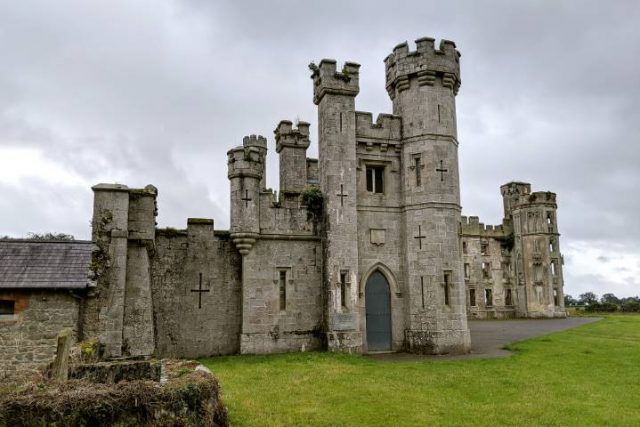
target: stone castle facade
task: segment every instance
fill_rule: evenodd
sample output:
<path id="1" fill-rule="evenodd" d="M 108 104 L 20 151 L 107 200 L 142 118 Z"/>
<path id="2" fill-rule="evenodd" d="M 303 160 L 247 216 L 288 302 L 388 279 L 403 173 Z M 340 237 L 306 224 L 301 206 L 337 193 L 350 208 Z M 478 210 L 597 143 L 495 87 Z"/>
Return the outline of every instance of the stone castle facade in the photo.
<path id="1" fill-rule="evenodd" d="M 107 358 L 150 355 L 190 357 L 239 353 L 265 353 L 324 349 L 339 352 L 407 351 L 426 354 L 465 353 L 471 348 L 467 318 L 540 317 L 565 317 L 555 193 L 531 191 L 529 183 L 510 182 L 501 187 L 505 214 L 501 225 L 485 226 L 475 217 L 461 216 L 455 98 L 460 86 L 460 55 L 453 42 L 443 40 L 436 49 L 433 38 L 418 39 L 414 50 L 400 43 L 386 59 L 386 87 L 393 104 L 393 114 L 380 114 L 374 123 L 371 113 L 356 111 L 355 100 L 359 90 L 359 65 L 347 61 L 340 70 L 332 59 L 311 65 L 314 103 L 318 106 L 319 159 L 307 158 L 306 151 L 310 144 L 310 124 L 281 121 L 275 129 L 275 143 L 280 165 L 280 187 L 277 193 L 266 187 L 267 138 L 252 135 L 228 152 L 231 220 L 229 231 L 215 230 L 212 219 L 189 219 L 185 230 L 155 228 L 157 188 L 132 189 L 115 183 L 94 186 L 92 285 L 82 297 L 74 299 L 78 311 L 76 333 L 79 339 L 98 336 Z"/>
<path id="2" fill-rule="evenodd" d="M 393 104 L 393 114 L 381 114 L 374 123 L 371 113 L 357 111 L 354 103 L 359 91 L 359 65 L 348 61 L 340 70 L 332 59 L 311 65 L 314 103 L 318 106 L 319 159 L 307 158 L 306 151 L 310 144 L 310 124 L 281 121 L 275 130 L 276 151 L 280 162 L 280 186 L 278 194 L 266 187 L 267 138 L 253 135 L 228 152 L 228 175 L 231 191 L 231 230 L 215 231 L 212 219 L 189 219 L 186 231 L 155 229 L 155 187 L 135 190 L 118 185 L 95 186 L 94 237 L 106 262 L 98 268 L 96 297 L 88 302 L 87 312 L 95 316 L 84 331 L 101 337 L 109 356 L 149 354 L 154 351 L 165 355 L 192 356 L 235 353 L 263 353 L 320 349 L 351 352 L 406 350 L 419 353 L 464 353 L 471 348 L 467 318 L 564 316 L 562 270 L 554 193 L 531 191 L 529 184 L 513 182 L 501 187 L 505 216 L 502 224 L 494 227 L 480 224 L 477 217 L 461 217 L 455 97 L 460 86 L 460 55 L 453 42 L 443 40 L 437 49 L 432 38 L 417 39 L 414 52 L 403 42 L 386 59 L 386 87 Z"/>

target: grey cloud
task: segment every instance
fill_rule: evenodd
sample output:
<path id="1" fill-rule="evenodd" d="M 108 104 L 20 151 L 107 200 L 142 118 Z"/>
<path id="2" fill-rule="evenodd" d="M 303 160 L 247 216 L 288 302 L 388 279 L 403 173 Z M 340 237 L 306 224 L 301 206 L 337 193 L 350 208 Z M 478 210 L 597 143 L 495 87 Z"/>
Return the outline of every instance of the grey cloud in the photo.
<path id="1" fill-rule="evenodd" d="M 311 122 L 315 133 L 316 116 L 306 64 L 324 57 L 361 62 L 361 89 L 356 108 L 378 113 L 392 110 L 384 85 L 384 58 L 397 43 L 427 35 L 455 40 L 462 53 L 462 86 L 458 99 L 462 200 L 465 215 L 479 215 L 485 223 L 498 223 L 502 217 L 499 185 L 513 179 L 530 181 L 536 189 L 558 192 L 559 222 L 565 248 L 572 241 L 604 241 L 629 245 L 640 240 L 639 198 L 634 195 L 640 185 L 640 140 L 640 88 L 638 70 L 640 63 L 640 3 L 632 1 L 451 2 L 401 1 L 390 8 L 388 2 L 207 1 L 203 0 L 115 1 L 105 4 L 66 0 L 53 3 L 42 1 L 5 2 L 0 7 L 0 145 L 39 148 L 45 157 L 91 181 L 119 181 L 132 186 L 152 183 L 159 188 L 160 225 L 183 226 L 187 216 L 215 217 L 217 227 L 228 227 L 228 186 L 226 176 L 226 151 L 252 132 L 269 137 L 268 185 L 277 189 L 277 158 L 273 149 L 272 131 L 279 120 L 300 118 Z M 73 205 L 74 212 L 57 220 L 46 213 L 57 203 L 44 195 L 53 190 L 46 182 L 27 182 L 20 189 L 0 185 L 2 234 L 23 234 L 36 229 L 73 232 L 85 236 L 91 208 L 90 189 L 65 188 L 63 198 Z M 310 155 L 318 153 L 314 136 Z M 587 278 L 593 285 L 607 278 Z"/>

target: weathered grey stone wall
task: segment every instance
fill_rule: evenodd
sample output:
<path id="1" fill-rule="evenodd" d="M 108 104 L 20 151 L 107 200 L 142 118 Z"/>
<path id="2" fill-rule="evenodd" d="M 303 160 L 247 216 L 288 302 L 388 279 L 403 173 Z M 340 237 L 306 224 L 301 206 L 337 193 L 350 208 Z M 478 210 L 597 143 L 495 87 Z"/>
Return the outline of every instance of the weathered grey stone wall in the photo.
<path id="1" fill-rule="evenodd" d="M 149 185 L 143 189 L 130 189 L 126 186 L 117 184 L 100 184 L 93 187 L 94 195 L 94 209 L 92 221 L 92 238 L 98 248 L 93 255 L 91 269 L 97 283 L 96 289 L 92 290 L 87 301 L 83 322 L 87 337 L 97 336 L 104 347 L 104 356 L 108 358 L 151 355 L 155 349 L 150 282 L 149 253 L 154 247 L 157 188 Z"/>
<path id="2" fill-rule="evenodd" d="M 511 261 L 511 252 L 509 248 L 508 237 L 512 231 L 510 227 L 496 226 L 486 226 L 480 223 L 478 217 L 462 218 L 462 236 L 464 271 L 464 278 L 466 286 L 467 314 L 470 319 L 481 319 L 508 318 L 515 317 L 515 308 L 517 304 L 517 294 L 512 276 Z M 509 303 L 507 294 L 511 290 L 511 303 Z M 487 301 L 487 289 L 491 295 Z M 476 294 L 472 301 L 472 292 Z"/>
<path id="3" fill-rule="evenodd" d="M 359 302 L 357 292 L 344 293 L 349 300 L 343 303 L 341 292 L 334 292 L 340 285 L 341 276 L 347 276 L 347 283 L 357 283 L 359 262 L 358 253 L 357 195 L 356 180 L 357 173 L 355 96 L 359 93 L 359 65 L 347 61 L 338 73 L 335 61 L 323 59 L 317 67 L 313 67 L 314 95 L 314 102 L 318 107 L 318 128 L 320 187 L 324 196 L 324 227 L 323 232 L 324 276 L 327 343 L 329 351 L 362 352 L 361 326 L 355 308 Z M 344 313 L 344 307 L 353 307 L 352 311 Z"/>
<path id="4" fill-rule="evenodd" d="M 481 224 L 477 217 L 462 217 L 461 229 L 467 293 L 467 310 L 470 318 L 540 317 L 565 317 L 562 266 L 562 257 L 560 253 L 555 194 L 548 192 L 531 192 L 531 185 L 523 182 L 511 182 L 501 186 L 505 216 L 501 225 L 493 226 Z M 486 291 L 491 290 L 493 304 L 487 305 Z M 488 276 L 482 269 L 483 263 L 490 266 Z M 475 291 L 475 302 L 470 294 Z M 511 292 L 511 304 L 507 299 Z"/>
<path id="5" fill-rule="evenodd" d="M 563 262 L 559 244 L 559 236 L 557 224 L 556 195 L 550 192 L 530 192 L 530 186 L 519 183 L 510 183 L 501 187 L 508 215 L 513 218 L 514 236 L 515 268 L 519 300 L 518 315 L 525 317 L 565 317 L 562 266 Z"/>
<path id="6" fill-rule="evenodd" d="M 213 232 L 213 221 L 191 219 L 187 231 L 157 231 L 155 254 L 151 262 L 154 317 L 156 326 L 157 354 L 163 357 L 197 357 L 221 354 L 233 354 L 239 352 L 239 344 L 242 310 L 241 306 L 240 257 L 230 240 L 228 232 Z M 200 287 L 200 275 L 202 275 L 202 292 L 196 292 Z"/>
<path id="7" fill-rule="evenodd" d="M 73 340 L 77 338 L 78 326 L 79 299 L 71 295 L 68 290 L 52 291 L 0 291 L 0 299 L 8 299 L 16 301 L 15 308 L 17 314 L 10 316 L 0 315 L 0 383 L 25 380 L 32 377 L 54 360 L 57 344 L 57 335 L 63 328 L 70 328 L 73 332 Z"/>
<path id="8" fill-rule="evenodd" d="M 359 263 L 358 308 L 363 337 L 366 337 L 366 298 L 365 289 L 368 278 L 376 271 L 380 271 L 386 278 L 390 286 L 391 306 L 392 350 L 400 350 L 404 347 L 406 322 L 405 316 L 406 292 L 404 254 L 404 230 L 402 218 L 402 190 L 400 173 L 401 161 L 399 150 L 400 140 L 385 138 L 386 135 L 400 136 L 400 119 L 389 115 L 380 115 L 376 125 L 372 124 L 371 114 L 358 112 L 357 117 L 357 151 L 358 161 L 357 182 L 358 208 L 358 245 Z M 366 166 L 384 166 L 384 193 L 368 193 L 366 185 Z M 367 352 L 367 341 L 363 339 L 363 349 Z"/>
<path id="9" fill-rule="evenodd" d="M 261 239 L 243 259 L 243 317 L 241 350 L 242 354 L 314 350 L 322 348 L 322 318 L 323 314 L 322 285 L 322 251 L 319 238 L 310 236 L 306 240 L 296 239 L 289 240 L 271 239 Z M 286 275 L 286 295 L 284 308 L 280 304 L 280 271 Z"/>
<path id="10" fill-rule="evenodd" d="M 402 117 L 402 154 L 400 174 L 403 192 L 403 220 L 405 228 L 405 244 L 407 296 L 407 348 L 415 352 L 433 353 L 466 352 L 471 345 L 466 320 L 465 295 L 459 239 L 460 203 L 458 164 L 458 149 L 455 99 L 460 83 L 459 54 L 453 42 L 443 40 L 436 51 L 433 39 L 424 38 L 416 41 L 416 50 L 411 52 L 406 43 L 398 45 L 385 60 L 387 90 L 392 100 L 394 114 Z"/>

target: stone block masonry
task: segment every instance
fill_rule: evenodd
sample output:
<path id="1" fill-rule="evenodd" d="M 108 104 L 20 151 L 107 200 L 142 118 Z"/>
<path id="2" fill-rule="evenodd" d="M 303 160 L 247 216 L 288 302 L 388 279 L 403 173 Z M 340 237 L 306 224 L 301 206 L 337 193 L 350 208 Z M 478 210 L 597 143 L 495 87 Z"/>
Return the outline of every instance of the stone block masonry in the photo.
<path id="1" fill-rule="evenodd" d="M 280 160 L 280 186 L 278 194 L 265 185 L 269 141 L 262 135 L 248 135 L 226 153 L 230 191 L 230 231 L 215 230 L 213 220 L 190 218 L 185 229 L 155 229 L 155 219 L 156 188 L 130 189 L 123 185 L 96 185 L 93 238 L 99 248 L 94 264 L 98 287 L 86 304 L 85 329 L 100 337 L 108 357 L 155 355 L 185 357 L 240 353 L 268 353 L 322 349 L 341 352 L 396 351 L 437 354 L 467 352 L 471 346 L 466 317 L 555 316 L 562 314 L 562 275 L 554 193 L 531 193 L 529 184 L 511 183 L 502 187 L 506 215 L 501 227 L 481 226 L 476 217 L 461 217 L 456 100 L 461 85 L 460 56 L 453 41 L 418 38 L 414 50 L 403 42 L 385 59 L 386 87 L 393 105 L 393 114 L 380 114 L 375 122 L 371 113 L 355 110 L 361 70 L 359 64 L 325 59 L 310 65 L 314 103 L 318 106 L 318 160 L 305 157 L 313 136 L 308 122 L 281 120 L 274 131 L 275 150 Z M 312 206 L 303 201 L 308 194 L 315 194 Z"/>
<path id="2" fill-rule="evenodd" d="M 46 290 L 35 291 L 31 290 L 24 290 L 4 291 L 0 290 L 0 300 L 14 300 L 16 309 L 14 316 L 0 316 L 0 383 L 36 378 L 41 374 L 41 370 L 55 359 L 58 333 L 66 328 L 70 328 L 72 341 L 76 341 L 78 329 L 79 299 L 67 291 L 62 292 Z"/>

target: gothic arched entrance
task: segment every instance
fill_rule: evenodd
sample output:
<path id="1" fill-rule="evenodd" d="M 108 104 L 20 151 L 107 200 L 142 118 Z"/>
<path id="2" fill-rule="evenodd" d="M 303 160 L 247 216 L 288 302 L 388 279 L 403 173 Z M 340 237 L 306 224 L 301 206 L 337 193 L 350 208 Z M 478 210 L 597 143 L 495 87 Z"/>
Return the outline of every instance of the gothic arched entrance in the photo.
<path id="1" fill-rule="evenodd" d="M 386 351 L 391 350 L 391 320 L 390 297 L 390 289 L 388 281 L 382 273 L 376 271 L 371 274 L 367 281 L 365 291 L 366 317 L 366 329 L 367 345 L 368 351 Z"/>

